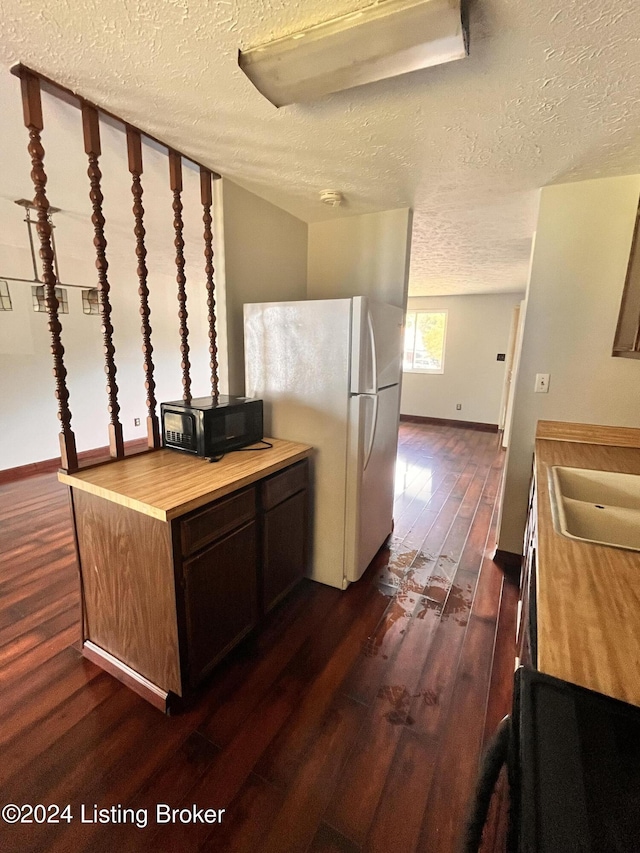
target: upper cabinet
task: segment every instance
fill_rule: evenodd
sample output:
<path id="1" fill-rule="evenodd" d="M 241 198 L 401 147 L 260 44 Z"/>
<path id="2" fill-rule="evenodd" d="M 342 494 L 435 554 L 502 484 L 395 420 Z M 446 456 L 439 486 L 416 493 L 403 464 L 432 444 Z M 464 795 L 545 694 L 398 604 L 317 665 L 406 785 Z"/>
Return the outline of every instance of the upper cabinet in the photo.
<path id="1" fill-rule="evenodd" d="M 612 355 L 640 359 L 640 240 L 639 233 L 640 209 L 637 216 L 624 289 L 621 303 Z"/>

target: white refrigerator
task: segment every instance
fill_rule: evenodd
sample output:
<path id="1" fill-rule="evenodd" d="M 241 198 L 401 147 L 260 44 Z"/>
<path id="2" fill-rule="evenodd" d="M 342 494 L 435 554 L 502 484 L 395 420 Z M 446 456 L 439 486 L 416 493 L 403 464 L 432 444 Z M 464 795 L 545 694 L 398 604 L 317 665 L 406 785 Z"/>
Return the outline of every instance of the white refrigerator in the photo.
<path id="1" fill-rule="evenodd" d="M 310 578 L 341 589 L 359 579 L 393 528 L 394 477 L 398 430 L 403 322 L 402 309 L 362 297 L 354 298 L 253 304 L 244 305 L 246 385 L 246 395 L 264 400 L 264 434 L 313 445 L 313 528 Z"/>

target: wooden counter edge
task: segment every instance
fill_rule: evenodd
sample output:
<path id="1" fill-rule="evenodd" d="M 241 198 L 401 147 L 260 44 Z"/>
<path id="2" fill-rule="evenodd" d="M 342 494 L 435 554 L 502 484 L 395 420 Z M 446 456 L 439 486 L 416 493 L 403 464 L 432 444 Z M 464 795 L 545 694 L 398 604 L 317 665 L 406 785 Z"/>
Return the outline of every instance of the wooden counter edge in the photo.
<path id="1" fill-rule="evenodd" d="M 538 440 L 550 440 L 633 448 L 640 448 L 640 429 L 631 427 L 620 427 L 578 423 L 538 420 L 535 437 Z"/>
<path id="2" fill-rule="evenodd" d="M 313 447 L 300 444 L 300 450 L 263 468 L 220 486 L 205 491 L 191 499 L 168 509 L 163 508 L 131 498 L 59 470 L 58 475 L 59 482 L 86 492 L 154 518 L 167 522 L 186 514 L 283 469 L 311 456 Z"/>
<path id="3" fill-rule="evenodd" d="M 160 508 L 116 493 L 110 490 L 79 479 L 71 475 L 59 472 L 58 477 L 59 482 L 88 493 L 136 511 L 151 517 L 164 521 L 170 520 L 166 511 Z"/>
<path id="4" fill-rule="evenodd" d="M 534 540 L 535 556 L 535 601 L 536 627 L 536 657 L 535 668 L 542 672 L 554 673 L 548 671 L 546 642 L 547 638 L 545 632 L 540 630 L 540 619 L 544 612 L 544 607 L 541 608 L 541 598 L 546 577 L 541 577 L 545 574 L 546 568 L 539 552 L 540 532 L 541 524 L 545 525 L 547 520 L 546 511 L 548 505 L 549 516 L 551 515 L 550 496 L 548 492 L 548 477 L 549 465 L 543 460 L 536 442 L 533 471 L 535 483 L 535 492 L 534 496 L 535 508 L 531 507 L 530 511 L 535 511 L 536 519 L 536 524 Z M 546 528 L 543 532 L 543 536 L 547 535 Z"/>

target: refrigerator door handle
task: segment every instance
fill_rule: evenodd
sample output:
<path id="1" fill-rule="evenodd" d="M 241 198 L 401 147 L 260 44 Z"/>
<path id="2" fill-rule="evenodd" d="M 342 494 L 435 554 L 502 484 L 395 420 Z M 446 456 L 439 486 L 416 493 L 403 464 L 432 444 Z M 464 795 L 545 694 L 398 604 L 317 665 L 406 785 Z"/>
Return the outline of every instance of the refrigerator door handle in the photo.
<path id="1" fill-rule="evenodd" d="M 367 319 L 371 350 L 372 372 L 372 384 L 371 393 L 377 393 L 378 389 L 378 365 L 376 347 L 375 333 L 370 310 L 367 310 Z"/>
<path id="2" fill-rule="evenodd" d="M 369 464 L 373 448 L 376 432 L 378 416 L 379 399 L 377 393 L 373 398 L 373 402 L 374 408 L 371 428 L 365 460 L 363 468 L 363 471 L 366 470 Z"/>

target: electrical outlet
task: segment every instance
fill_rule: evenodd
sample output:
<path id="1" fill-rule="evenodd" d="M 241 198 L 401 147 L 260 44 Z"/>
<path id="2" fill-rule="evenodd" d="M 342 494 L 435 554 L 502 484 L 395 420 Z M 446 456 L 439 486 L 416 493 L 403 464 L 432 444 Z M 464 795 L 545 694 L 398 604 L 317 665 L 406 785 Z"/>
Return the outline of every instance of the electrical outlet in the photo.
<path id="1" fill-rule="evenodd" d="M 141 422 L 140 418 L 136 417 L 135 419 L 134 417 L 134 426 L 139 427 Z"/>
<path id="2" fill-rule="evenodd" d="M 462 405 L 463 404 L 460 403 L 456 404 L 456 410 L 458 410 L 458 411 L 462 409 Z"/>
<path id="3" fill-rule="evenodd" d="M 535 393 L 548 393 L 549 388 L 550 374 L 544 374 L 540 373 L 536 374 L 535 387 Z"/>

